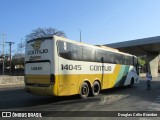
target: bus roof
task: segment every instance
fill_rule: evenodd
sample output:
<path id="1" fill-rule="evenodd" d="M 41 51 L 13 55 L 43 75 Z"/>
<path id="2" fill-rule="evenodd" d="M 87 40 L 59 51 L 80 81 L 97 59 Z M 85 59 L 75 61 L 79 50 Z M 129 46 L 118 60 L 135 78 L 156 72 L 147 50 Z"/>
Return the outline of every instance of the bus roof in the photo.
<path id="1" fill-rule="evenodd" d="M 83 45 L 91 47 L 100 49 L 109 51 L 121 54 L 131 56 L 135 56 L 136 58 L 136 56 L 131 54 L 122 52 L 117 49 L 106 46 L 99 45 L 95 45 L 87 44 L 85 43 L 72 40 L 62 37 L 61 37 L 54 35 L 54 37 L 53 35 L 54 39 L 58 40 L 62 40 L 67 42 L 71 42 L 76 44 Z"/>
<path id="2" fill-rule="evenodd" d="M 107 50 L 118 51 L 120 50 L 113 48 L 106 46 L 101 45 L 97 45 L 95 46 L 101 47 Z"/>
<path id="3" fill-rule="evenodd" d="M 55 35 L 54 36 L 38 38 L 27 41 L 27 43 L 32 42 L 36 40 L 50 39 L 61 40 L 68 42 L 71 42 L 77 44 L 91 47 L 100 49 L 105 50 L 112 52 L 113 52 L 125 55 L 131 56 L 135 56 L 136 57 L 135 55 L 130 55 L 132 54 L 122 52 L 117 49 L 106 46 L 100 45 L 94 45 L 88 44 L 81 42 L 76 41 L 68 39 L 64 37 L 60 37 Z"/>

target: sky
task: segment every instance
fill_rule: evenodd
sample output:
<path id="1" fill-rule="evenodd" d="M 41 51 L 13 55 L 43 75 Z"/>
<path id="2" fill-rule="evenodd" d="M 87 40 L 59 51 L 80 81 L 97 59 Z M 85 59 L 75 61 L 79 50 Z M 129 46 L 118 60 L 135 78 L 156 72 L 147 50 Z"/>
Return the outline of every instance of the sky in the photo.
<path id="1" fill-rule="evenodd" d="M 25 36 L 31 33 L 35 29 L 40 27 L 45 28 L 51 27 L 61 31 L 64 31 L 67 37 L 72 40 L 79 41 L 80 37 L 80 30 L 81 32 L 82 42 L 95 45 L 100 45 L 119 42 L 138 39 L 157 36 L 160 36 L 160 0 L 0 0 L 0 44 L 2 43 L 2 38 L 1 34 L 5 34 L 5 41 L 11 41 L 16 43 L 12 46 L 13 50 L 13 54 L 17 52 L 17 46 L 21 41 L 25 41 Z M 9 51 L 9 47 L 6 43 L 5 51 Z M 2 51 L 2 44 L 0 46 L 0 51 Z"/>

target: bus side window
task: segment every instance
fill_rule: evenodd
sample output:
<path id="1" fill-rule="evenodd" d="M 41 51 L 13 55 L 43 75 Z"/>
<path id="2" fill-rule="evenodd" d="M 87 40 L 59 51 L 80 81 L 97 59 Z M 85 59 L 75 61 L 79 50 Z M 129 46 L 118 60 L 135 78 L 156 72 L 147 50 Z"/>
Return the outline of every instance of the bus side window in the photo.
<path id="1" fill-rule="evenodd" d="M 66 59 L 71 59 L 71 48 L 72 50 L 71 44 L 66 42 L 60 41 L 58 41 L 58 51 L 60 56 Z"/>
<path id="2" fill-rule="evenodd" d="M 133 65 L 133 60 L 131 56 L 126 56 L 127 65 Z"/>
<path id="3" fill-rule="evenodd" d="M 96 50 L 96 62 L 102 62 L 101 59 L 102 58 L 103 58 L 103 62 L 105 62 L 103 52 L 103 50 L 98 50 L 100 49 Z"/>
<path id="4" fill-rule="evenodd" d="M 138 63 L 137 61 L 138 61 L 136 57 L 133 57 L 133 66 L 135 66 L 136 67 Z"/>
<path id="5" fill-rule="evenodd" d="M 111 52 L 98 49 L 97 51 L 96 49 L 96 62 L 102 62 L 101 59 L 102 58 L 103 58 L 103 62 L 106 63 L 112 63 L 112 57 L 113 59 L 112 54 Z"/>
<path id="6" fill-rule="evenodd" d="M 82 60 L 82 46 L 77 46 L 79 45 L 72 44 L 72 60 Z"/>
<path id="7" fill-rule="evenodd" d="M 83 61 L 87 61 L 94 62 L 95 60 L 95 49 L 89 47 L 83 46 L 83 51 L 82 49 L 83 53 Z"/>

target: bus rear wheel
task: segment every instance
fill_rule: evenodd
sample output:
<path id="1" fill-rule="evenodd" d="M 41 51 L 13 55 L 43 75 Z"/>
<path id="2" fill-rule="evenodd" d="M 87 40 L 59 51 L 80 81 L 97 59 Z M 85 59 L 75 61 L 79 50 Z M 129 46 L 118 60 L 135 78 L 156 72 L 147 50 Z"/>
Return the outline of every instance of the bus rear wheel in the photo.
<path id="1" fill-rule="evenodd" d="M 95 81 L 93 84 L 92 88 L 92 92 L 91 95 L 93 96 L 97 96 L 99 94 L 100 90 L 100 85 L 98 81 Z"/>
<path id="2" fill-rule="evenodd" d="M 85 82 L 83 82 L 81 86 L 80 93 L 80 98 L 84 99 L 88 97 L 89 93 L 89 87 L 87 83 Z"/>

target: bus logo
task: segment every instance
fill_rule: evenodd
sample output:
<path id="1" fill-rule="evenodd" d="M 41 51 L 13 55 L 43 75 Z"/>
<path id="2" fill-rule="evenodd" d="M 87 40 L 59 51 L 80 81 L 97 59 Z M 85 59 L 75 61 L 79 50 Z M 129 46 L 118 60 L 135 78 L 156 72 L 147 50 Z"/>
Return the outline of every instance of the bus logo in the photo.
<path id="1" fill-rule="evenodd" d="M 32 47 L 36 50 L 37 50 L 41 47 L 41 43 L 44 42 L 42 40 L 38 40 L 33 43 L 35 44 L 31 44 Z"/>

